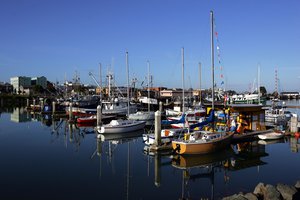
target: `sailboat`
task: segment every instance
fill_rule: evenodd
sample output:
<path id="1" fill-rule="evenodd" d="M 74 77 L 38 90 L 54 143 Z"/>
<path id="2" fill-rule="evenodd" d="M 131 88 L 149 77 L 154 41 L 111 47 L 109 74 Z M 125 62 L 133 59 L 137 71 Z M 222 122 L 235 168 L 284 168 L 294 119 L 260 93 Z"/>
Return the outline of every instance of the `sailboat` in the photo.
<path id="1" fill-rule="evenodd" d="M 148 96 L 148 111 L 145 112 L 141 111 L 131 114 L 128 116 L 128 119 L 135 120 L 141 120 L 149 122 L 154 121 L 154 111 L 150 111 L 150 65 L 149 61 L 147 62 L 148 68 L 148 90 L 147 88 Z"/>
<path id="2" fill-rule="evenodd" d="M 105 134 L 110 133 L 108 134 L 117 133 L 126 133 L 136 131 L 144 128 L 146 123 L 145 121 L 129 120 L 117 119 L 119 120 L 112 120 L 109 124 L 105 124 L 101 126 L 97 127 L 97 132 L 101 134 Z M 128 57 L 128 52 L 126 52 L 126 58 L 127 78 L 127 92 L 128 104 L 127 109 L 128 107 L 128 112 L 127 116 L 129 116 L 130 99 L 129 96 L 129 76 Z"/>
<path id="3" fill-rule="evenodd" d="M 202 131 L 194 131 L 185 137 L 172 141 L 172 147 L 175 152 L 179 154 L 205 154 L 212 153 L 225 148 L 229 146 L 233 136 L 233 132 L 228 132 L 230 133 L 224 132 Z M 214 59 L 213 38 L 214 31 L 213 16 L 213 12 L 211 11 L 211 51 L 212 73 L 212 113 L 214 110 Z"/>

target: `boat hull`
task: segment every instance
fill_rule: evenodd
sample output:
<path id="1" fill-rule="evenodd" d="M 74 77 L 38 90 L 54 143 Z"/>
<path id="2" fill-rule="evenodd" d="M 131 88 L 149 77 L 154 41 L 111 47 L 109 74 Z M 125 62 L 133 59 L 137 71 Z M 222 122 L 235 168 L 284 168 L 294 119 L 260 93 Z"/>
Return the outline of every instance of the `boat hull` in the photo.
<path id="1" fill-rule="evenodd" d="M 224 137 L 220 139 L 209 142 L 201 143 L 193 142 L 189 142 L 176 140 L 172 141 L 172 148 L 179 154 L 206 154 L 215 152 L 219 150 L 224 149 L 230 145 L 231 140 L 233 136 L 233 133 L 230 133 Z"/>
<path id="2" fill-rule="evenodd" d="M 258 138 L 262 140 L 274 140 L 279 139 L 284 137 L 284 134 L 282 133 L 273 132 L 266 134 L 258 135 Z"/>
<path id="3" fill-rule="evenodd" d="M 118 133 L 123 133 L 136 131 L 144 128 L 146 123 L 145 121 L 134 121 L 133 123 L 129 124 L 113 126 L 105 125 L 101 126 L 97 131 L 99 131 L 97 132 L 103 134 Z"/>

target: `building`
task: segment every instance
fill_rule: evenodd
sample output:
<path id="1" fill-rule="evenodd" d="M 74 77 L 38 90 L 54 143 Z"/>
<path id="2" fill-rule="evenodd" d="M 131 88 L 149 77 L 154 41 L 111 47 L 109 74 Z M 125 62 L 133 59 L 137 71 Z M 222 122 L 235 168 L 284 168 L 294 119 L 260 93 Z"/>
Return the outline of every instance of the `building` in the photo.
<path id="1" fill-rule="evenodd" d="M 2 83 L 1 81 L 0 86 L 0 93 L 12 93 L 13 91 L 13 86 L 11 84 L 7 83 Z"/>
<path id="2" fill-rule="evenodd" d="M 46 77 L 42 76 L 43 77 L 32 77 L 34 78 L 22 76 L 17 76 L 19 77 L 14 77 L 10 78 L 11 86 L 12 84 L 14 93 L 18 93 L 18 94 L 22 93 L 30 93 L 29 89 L 30 90 L 32 86 L 39 85 L 44 89 L 48 88 L 47 87 L 47 81 Z M 26 89 L 26 92 L 25 91 Z"/>
<path id="3" fill-rule="evenodd" d="M 31 79 L 30 77 L 20 76 L 18 77 L 14 77 L 10 78 L 11 86 L 12 84 L 14 93 L 21 93 L 21 87 L 24 88 L 32 87 L 31 86 Z"/>
<path id="4" fill-rule="evenodd" d="M 43 87 L 43 89 L 46 89 L 47 87 L 47 81 L 46 77 L 42 76 L 40 77 L 35 77 L 31 78 L 31 84 L 32 86 L 37 85 L 39 85 Z"/>

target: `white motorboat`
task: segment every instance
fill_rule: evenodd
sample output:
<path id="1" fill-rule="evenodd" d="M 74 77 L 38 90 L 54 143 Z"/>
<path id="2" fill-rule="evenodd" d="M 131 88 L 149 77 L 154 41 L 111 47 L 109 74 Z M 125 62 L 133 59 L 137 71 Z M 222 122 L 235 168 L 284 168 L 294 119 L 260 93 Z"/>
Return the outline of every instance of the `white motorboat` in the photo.
<path id="1" fill-rule="evenodd" d="M 258 135 L 258 138 L 262 140 L 273 140 L 283 138 L 285 134 L 284 133 L 283 131 L 274 131 L 269 133 L 263 134 Z"/>
<path id="2" fill-rule="evenodd" d="M 161 143 L 165 145 L 171 143 L 171 141 L 175 138 L 176 138 L 182 134 L 182 135 L 188 131 L 187 129 L 165 129 L 161 130 Z M 155 142 L 155 134 L 151 133 L 152 134 L 143 134 L 143 142 L 147 145 L 153 145 Z"/>
<path id="3" fill-rule="evenodd" d="M 142 129 L 145 127 L 146 122 L 144 121 L 127 120 L 123 120 L 119 119 L 120 120 L 112 120 L 109 124 L 105 124 L 97 128 L 98 133 L 104 134 L 109 133 L 124 133 L 131 132 Z"/>

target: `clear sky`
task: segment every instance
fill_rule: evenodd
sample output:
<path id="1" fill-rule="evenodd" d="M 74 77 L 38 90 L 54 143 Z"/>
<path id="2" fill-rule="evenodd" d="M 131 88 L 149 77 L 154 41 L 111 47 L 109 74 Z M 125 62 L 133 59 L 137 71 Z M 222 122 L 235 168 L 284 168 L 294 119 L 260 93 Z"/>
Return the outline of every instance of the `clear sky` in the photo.
<path id="1" fill-rule="evenodd" d="M 83 83 L 88 84 L 94 83 L 88 74 L 92 71 L 95 76 L 99 77 L 99 63 L 102 63 L 102 71 L 103 77 L 109 69 L 114 72 L 117 85 L 126 85 L 126 74 L 125 51 L 129 52 L 130 78 L 137 77 L 139 86 L 147 75 L 147 60 L 150 60 L 150 71 L 154 78 L 154 86 L 182 87 L 181 70 L 181 47 L 185 49 L 185 87 L 199 88 L 199 76 L 198 63 L 202 62 L 202 87 L 207 88 L 211 86 L 210 29 L 210 10 L 214 12 L 216 30 L 218 34 L 215 38 L 215 49 L 216 83 L 220 86 L 222 74 L 227 89 L 231 89 L 239 91 L 248 91 L 252 83 L 257 82 L 257 69 L 260 64 L 261 85 L 265 86 L 268 92 L 274 91 L 275 85 L 275 69 L 278 71 L 279 87 L 280 91 L 299 91 L 300 75 L 300 0 L 94 0 L 0 0 L 0 81 L 8 81 L 11 76 L 45 76 L 51 81 L 63 82 L 66 78 L 71 81 L 77 71 Z M 220 69 L 219 59 L 223 69 Z"/>

